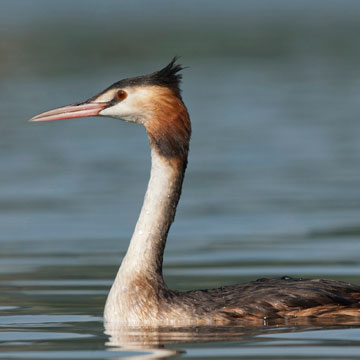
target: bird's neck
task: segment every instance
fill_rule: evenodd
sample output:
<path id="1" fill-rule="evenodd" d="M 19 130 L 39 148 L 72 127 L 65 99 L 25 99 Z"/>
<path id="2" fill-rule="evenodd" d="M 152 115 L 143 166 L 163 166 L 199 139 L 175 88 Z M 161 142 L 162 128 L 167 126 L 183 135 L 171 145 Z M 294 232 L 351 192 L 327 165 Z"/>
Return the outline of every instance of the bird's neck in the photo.
<path id="1" fill-rule="evenodd" d="M 186 157 L 170 158 L 160 155 L 157 149 L 152 149 L 152 160 L 151 173 L 143 205 L 126 255 L 122 263 L 119 273 L 121 273 L 122 281 L 130 280 L 134 277 L 144 276 L 149 277 L 155 277 L 162 282 L 162 272 L 163 254 L 169 229 L 174 219 L 177 205 L 180 197 L 181 191 L 187 159 Z"/>
<path id="2" fill-rule="evenodd" d="M 153 105 L 153 116 L 144 123 L 150 142 L 152 159 L 151 174 L 142 209 L 126 255 L 122 263 L 106 302 L 104 316 L 106 322 L 114 321 L 141 323 L 151 321 L 161 312 L 160 305 L 161 293 L 170 293 L 163 279 L 162 272 L 163 255 L 168 232 L 175 216 L 176 209 L 180 196 L 187 160 L 191 130 L 189 115 L 180 97 L 168 89 L 162 87 L 163 96 L 159 95 Z"/>

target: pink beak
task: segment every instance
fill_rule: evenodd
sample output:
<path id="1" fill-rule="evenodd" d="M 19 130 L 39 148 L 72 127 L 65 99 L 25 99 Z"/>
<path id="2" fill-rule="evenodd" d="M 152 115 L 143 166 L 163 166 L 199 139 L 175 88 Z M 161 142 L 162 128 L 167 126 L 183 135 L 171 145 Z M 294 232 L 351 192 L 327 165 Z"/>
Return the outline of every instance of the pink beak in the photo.
<path id="1" fill-rule="evenodd" d="M 87 103 L 76 104 L 62 107 L 51 110 L 37 115 L 28 120 L 34 122 L 46 121 L 50 121 L 66 119 L 79 118 L 91 116 L 98 116 L 101 110 L 110 104 L 104 102 L 100 103 L 94 102 L 85 102 Z"/>

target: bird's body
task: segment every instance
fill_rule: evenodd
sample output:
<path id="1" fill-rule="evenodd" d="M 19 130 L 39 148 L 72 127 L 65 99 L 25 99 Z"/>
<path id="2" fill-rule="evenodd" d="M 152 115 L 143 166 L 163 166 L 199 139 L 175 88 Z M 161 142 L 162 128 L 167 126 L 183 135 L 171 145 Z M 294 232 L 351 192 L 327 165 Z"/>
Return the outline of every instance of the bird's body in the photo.
<path id="1" fill-rule="evenodd" d="M 306 317 L 319 318 L 327 318 L 336 316 L 355 317 L 359 316 L 360 287 L 334 280 L 322 280 L 296 279 L 285 277 L 278 279 L 260 279 L 252 282 L 206 290 L 199 290 L 184 292 L 173 291 L 158 281 L 152 282 L 147 279 L 142 279 L 128 290 L 128 296 L 124 298 L 124 294 L 115 302 L 109 297 L 104 318 L 108 319 L 123 322 L 122 315 L 127 314 L 128 318 L 125 322 L 130 324 L 163 325 L 180 324 L 187 325 L 232 324 L 241 322 L 246 323 L 262 323 L 266 320 L 302 318 Z M 121 309 L 118 315 L 114 320 L 114 314 Z M 127 303 L 125 309 L 120 306 Z"/>
<path id="2" fill-rule="evenodd" d="M 174 219 L 177 205 L 180 197 L 187 161 L 191 129 L 189 115 L 181 97 L 179 87 L 181 66 L 175 64 L 175 58 L 170 64 L 160 71 L 147 75 L 119 81 L 86 102 L 57 109 L 35 116 L 31 121 L 45 121 L 88 116 L 108 116 L 131 122 L 142 123 L 148 134 L 151 148 L 152 160 L 151 176 L 140 215 L 126 255 L 123 260 L 106 302 L 104 316 L 106 322 L 136 325 L 201 324 L 224 324 L 242 321 L 256 321 L 266 319 L 301 317 L 330 317 L 337 316 L 360 317 L 360 286 L 332 280 L 314 280 L 294 279 L 286 277 L 279 279 L 261 279 L 253 282 L 215 289 L 180 292 L 169 289 L 164 281 L 162 272 L 163 254 L 168 232 Z"/>

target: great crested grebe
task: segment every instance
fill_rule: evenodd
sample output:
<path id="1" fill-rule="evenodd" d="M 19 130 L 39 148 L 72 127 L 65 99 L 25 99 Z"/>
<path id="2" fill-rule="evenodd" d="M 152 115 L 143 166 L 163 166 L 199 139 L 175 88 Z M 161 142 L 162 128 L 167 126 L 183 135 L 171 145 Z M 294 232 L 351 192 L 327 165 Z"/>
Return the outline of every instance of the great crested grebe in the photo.
<path id="1" fill-rule="evenodd" d="M 97 95 L 84 102 L 51 110 L 35 116 L 30 120 L 38 122 L 93 116 L 106 116 L 143 125 L 147 132 L 150 144 L 152 161 L 151 174 L 143 205 L 129 247 L 118 272 L 107 299 L 104 312 L 105 322 L 115 322 L 126 325 L 213 324 L 224 324 L 244 321 L 301 317 L 326 318 L 337 316 L 360 317 L 360 286 L 333 280 L 281 278 L 275 279 L 262 279 L 247 283 L 213 289 L 182 292 L 169 289 L 163 279 L 162 269 L 164 249 L 169 229 L 174 219 L 176 209 L 180 196 L 187 163 L 191 128 L 188 112 L 182 100 L 179 85 L 182 76 L 179 72 L 183 69 L 174 58 L 168 65 L 159 71 L 147 75 L 125 79 L 115 83 Z"/>

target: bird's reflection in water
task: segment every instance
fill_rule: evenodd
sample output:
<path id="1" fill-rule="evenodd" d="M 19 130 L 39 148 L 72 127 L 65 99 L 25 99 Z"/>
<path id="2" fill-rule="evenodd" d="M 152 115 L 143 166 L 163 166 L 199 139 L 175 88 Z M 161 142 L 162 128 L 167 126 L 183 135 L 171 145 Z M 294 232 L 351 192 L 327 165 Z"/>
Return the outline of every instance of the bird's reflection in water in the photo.
<path id="1" fill-rule="evenodd" d="M 247 341 L 258 342 L 263 341 L 261 335 L 267 334 L 267 335 L 283 333 L 341 329 L 352 327 L 360 327 L 360 320 L 355 320 L 349 317 L 339 317 L 335 319 L 333 318 L 313 319 L 309 318 L 297 319 L 285 319 L 273 321 L 265 320 L 261 322 L 247 322 L 225 326 L 189 326 L 191 327 L 180 326 L 164 327 L 166 326 L 152 327 L 148 326 L 144 327 L 126 326 L 111 324 L 105 324 L 105 333 L 109 338 L 106 345 L 117 350 L 139 352 L 144 352 L 144 354 L 131 356 L 131 359 L 157 359 L 168 358 L 186 351 L 167 348 L 167 345 L 194 343 L 202 343 L 226 341 L 236 341 L 243 342 Z M 267 336 L 266 340 L 270 340 Z"/>

